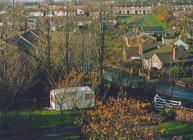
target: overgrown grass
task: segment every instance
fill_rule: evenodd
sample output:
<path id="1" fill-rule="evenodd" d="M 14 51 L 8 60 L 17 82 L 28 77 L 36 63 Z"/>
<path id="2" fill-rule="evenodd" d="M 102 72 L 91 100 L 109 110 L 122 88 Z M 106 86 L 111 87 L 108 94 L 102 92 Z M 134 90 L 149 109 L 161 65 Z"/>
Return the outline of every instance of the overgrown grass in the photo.
<path id="1" fill-rule="evenodd" d="M 122 16 L 118 17 L 118 22 L 122 24 L 125 23 L 129 23 L 133 22 L 136 18 L 138 16 L 134 15 L 130 15 L 128 16 Z"/>
<path id="2" fill-rule="evenodd" d="M 153 15 L 145 15 L 143 21 L 143 25 L 146 26 L 163 26 L 163 24 L 156 16 L 152 14 Z"/>
<path id="3" fill-rule="evenodd" d="M 151 14 L 147 15 L 131 15 L 119 17 L 118 20 L 120 23 L 125 23 L 129 25 L 132 24 L 140 24 L 142 26 L 161 26 L 165 29 L 166 29 L 166 25 L 159 20 L 156 16 L 157 15 Z"/>
<path id="4" fill-rule="evenodd" d="M 45 131 L 43 130 L 48 130 L 54 128 L 60 129 L 61 128 L 69 126 L 70 127 L 74 127 L 74 121 L 78 114 L 84 110 L 63 111 L 62 113 L 57 111 L 37 110 L 33 110 L 33 111 L 29 109 L 30 110 L 18 110 L 11 112 L 0 112 L 0 140 L 1 138 L 2 137 L 7 138 L 14 136 L 12 135 L 19 137 L 24 133 L 26 137 L 26 135 L 32 137 L 32 138 L 37 136 L 36 135 L 40 134 Z M 78 139 L 81 137 L 80 136 L 79 132 L 69 132 L 69 134 L 65 134 L 62 136 L 57 136 L 53 138 L 57 140 L 64 139 L 72 140 Z"/>
<path id="5" fill-rule="evenodd" d="M 33 113 L 34 117 L 34 118 L 38 119 L 42 119 L 41 122 L 41 127 L 55 127 L 63 125 L 73 125 L 74 119 L 76 117 L 76 113 L 72 111 L 64 111 L 61 115 L 60 112 L 52 111 L 45 111 L 39 112 L 41 111 L 36 111 Z M 35 119 L 34 122 L 35 124 Z"/>
<path id="6" fill-rule="evenodd" d="M 166 133 L 165 137 L 170 138 L 174 136 L 184 136 L 189 139 L 193 139 L 193 124 L 186 123 L 182 122 L 170 121 L 171 122 L 167 122 L 163 124 L 164 128 L 166 129 Z"/>
<path id="7" fill-rule="evenodd" d="M 8 115 L 6 119 L 7 122 L 11 121 L 14 117 L 14 119 L 17 118 L 19 122 L 20 121 L 30 120 L 30 124 L 31 123 L 33 128 L 40 127 L 42 128 L 47 127 L 55 127 L 65 125 L 65 126 L 69 126 L 74 125 L 74 120 L 78 113 L 77 111 L 63 111 L 62 114 L 58 111 L 37 110 L 33 111 L 27 110 L 17 110 L 19 111 L 15 111 L 11 113 L 15 115 Z M 1 117 L 2 118 L 3 118 L 2 113 L 0 113 Z"/>

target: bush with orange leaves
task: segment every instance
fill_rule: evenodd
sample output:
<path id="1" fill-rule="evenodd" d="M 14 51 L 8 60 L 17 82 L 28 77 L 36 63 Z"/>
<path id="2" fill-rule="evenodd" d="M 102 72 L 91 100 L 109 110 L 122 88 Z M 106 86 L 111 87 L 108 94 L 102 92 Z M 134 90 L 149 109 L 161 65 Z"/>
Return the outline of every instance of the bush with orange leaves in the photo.
<path id="1" fill-rule="evenodd" d="M 170 7 L 169 5 L 164 5 L 166 4 L 159 6 L 154 9 L 154 13 L 156 14 L 158 19 L 162 22 L 167 22 L 167 19 L 168 21 L 171 16 L 171 12 Z"/>
<path id="2" fill-rule="evenodd" d="M 71 71 L 59 80 L 57 87 L 58 88 L 73 87 L 82 85 L 83 81 L 83 79 L 87 78 L 86 79 L 88 84 L 89 85 L 93 87 L 96 87 L 98 83 L 97 84 L 97 80 L 99 75 L 97 72 L 90 72 L 89 74 L 83 71 L 78 70 L 74 69 L 71 70 Z"/>
<path id="3" fill-rule="evenodd" d="M 150 105 L 151 104 L 145 103 L 141 103 L 141 102 L 134 99 L 125 99 L 127 98 L 121 99 L 110 98 L 104 103 L 101 101 L 96 101 L 96 105 L 94 109 L 89 110 L 78 119 L 77 119 L 76 123 L 77 123 L 81 126 L 82 130 L 83 133 L 87 135 L 90 139 L 108 139 L 116 140 L 121 139 L 125 140 L 132 139 L 150 139 L 156 136 L 158 136 L 164 133 L 165 132 L 163 128 L 161 128 L 161 123 L 160 125 L 159 119 L 156 119 L 155 115 L 149 111 Z"/>

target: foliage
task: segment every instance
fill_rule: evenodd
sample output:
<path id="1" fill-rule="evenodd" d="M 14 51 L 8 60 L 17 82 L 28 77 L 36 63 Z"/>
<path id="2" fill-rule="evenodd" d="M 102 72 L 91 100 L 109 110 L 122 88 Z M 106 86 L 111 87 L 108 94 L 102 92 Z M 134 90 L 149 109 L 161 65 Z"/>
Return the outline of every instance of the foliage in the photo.
<path id="1" fill-rule="evenodd" d="M 62 116 L 61 116 L 60 112 L 44 110 L 35 110 L 28 108 L 29 109 L 21 110 L 17 110 L 5 112 L 0 111 L 0 138 L 4 139 L 3 137 L 5 137 L 5 139 L 12 139 L 13 138 L 9 138 L 14 136 L 14 139 L 24 139 L 22 138 L 27 136 L 30 138 L 23 138 L 26 139 L 36 139 L 35 137 L 42 135 L 42 131 L 46 129 L 57 127 L 65 126 L 69 126 L 73 125 L 73 123 L 74 119 L 77 114 L 76 112 L 72 111 L 67 111 L 63 112 Z"/>
<path id="2" fill-rule="evenodd" d="M 193 88 L 193 82 L 192 78 L 183 78 L 179 80 L 182 81 L 184 83 L 185 87 L 189 88 Z"/>
<path id="3" fill-rule="evenodd" d="M 151 79 L 152 78 L 158 78 L 159 74 L 159 72 L 157 68 L 156 67 L 152 67 L 150 70 Z"/>
<path id="4" fill-rule="evenodd" d="M 140 138 L 145 139 L 149 139 L 154 137 L 155 136 L 160 135 L 164 133 L 164 129 L 160 128 L 159 122 L 154 116 L 154 114 L 149 112 L 149 110 L 150 104 L 146 103 L 142 103 L 139 101 L 132 99 L 125 99 L 127 98 L 121 99 L 109 98 L 104 104 L 101 100 L 96 102 L 96 107 L 93 109 L 88 110 L 85 115 L 84 115 L 77 120 L 77 123 L 82 126 L 82 132 L 88 135 L 89 139 L 121 139 L 119 138 L 126 139 L 138 139 Z"/>
<path id="5" fill-rule="evenodd" d="M 157 9 L 154 9 L 154 12 L 157 16 L 160 21 L 163 22 L 168 21 L 166 20 L 170 17 L 171 13 L 169 6 L 170 5 L 162 5 L 158 7 L 155 8 Z"/>
<path id="6" fill-rule="evenodd" d="M 12 49 L 7 49 L 5 53 L 6 54 L 1 57 L 0 58 L 0 64 L 2 64 L 2 67 L 0 67 L 1 80 L 0 81 L 0 91 L 1 101 L 0 105 L 5 105 L 4 108 L 7 104 L 11 105 L 12 104 L 14 105 L 16 95 L 20 93 L 20 94 L 30 87 L 32 84 L 32 79 L 37 69 L 37 63 L 36 63 L 34 58 L 25 54 L 14 48 L 10 48 Z"/>
<path id="7" fill-rule="evenodd" d="M 174 120 L 176 116 L 176 114 L 174 108 L 163 108 L 160 112 L 160 114 L 163 118 L 165 120 Z"/>
<path id="8" fill-rule="evenodd" d="M 97 78 L 98 80 L 98 76 L 99 76 L 97 72 L 90 72 L 88 73 L 80 70 L 78 70 L 74 69 L 70 70 L 70 72 L 60 79 L 57 85 L 58 88 L 71 87 L 83 85 L 86 83 L 92 87 L 97 87 L 98 83 Z"/>
<path id="9" fill-rule="evenodd" d="M 174 67 L 170 67 L 168 71 L 169 72 L 169 76 L 171 80 L 177 80 L 179 77 L 179 73 L 181 69 L 181 68 L 177 66 L 172 66 Z"/>

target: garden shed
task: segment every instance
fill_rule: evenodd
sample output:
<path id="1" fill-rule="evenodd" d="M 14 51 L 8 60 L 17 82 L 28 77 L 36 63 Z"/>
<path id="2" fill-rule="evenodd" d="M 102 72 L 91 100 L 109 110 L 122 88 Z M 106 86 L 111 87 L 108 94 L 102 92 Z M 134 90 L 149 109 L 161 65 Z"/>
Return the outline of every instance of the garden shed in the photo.
<path id="1" fill-rule="evenodd" d="M 59 111 L 62 110 L 69 110 L 77 108 L 89 108 L 94 107 L 95 103 L 95 99 L 94 90 L 87 86 L 82 86 L 84 87 L 72 87 L 59 89 L 55 89 L 50 91 L 50 103 L 51 109 Z"/>

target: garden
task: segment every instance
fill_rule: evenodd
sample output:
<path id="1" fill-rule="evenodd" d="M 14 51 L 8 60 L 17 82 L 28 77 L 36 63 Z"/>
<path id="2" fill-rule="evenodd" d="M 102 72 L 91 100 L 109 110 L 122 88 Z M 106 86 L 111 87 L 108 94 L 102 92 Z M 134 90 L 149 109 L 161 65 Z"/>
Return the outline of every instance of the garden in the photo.
<path id="1" fill-rule="evenodd" d="M 66 139 L 70 140 L 90 138 L 89 139 L 95 138 L 104 139 L 110 138 L 115 139 L 119 138 L 128 139 L 133 139 L 137 137 L 140 137 L 144 139 L 147 139 L 155 137 L 161 137 L 165 138 L 170 139 L 174 136 L 183 136 L 188 139 L 193 138 L 193 125 L 189 123 L 181 122 L 176 121 L 172 119 L 169 119 L 165 121 L 160 121 L 160 114 L 156 113 L 152 111 L 149 103 L 145 103 L 134 99 L 127 99 L 125 98 L 121 99 L 110 98 L 104 102 L 97 100 L 95 108 L 84 110 L 79 110 L 77 109 L 68 111 L 64 111 L 44 110 L 46 109 L 38 110 L 33 110 L 29 109 L 12 111 L 1 111 L 0 124 L 0 138 L 3 139 L 11 138 L 30 139 L 38 139 L 44 138 L 60 140 L 61 139 Z"/>

